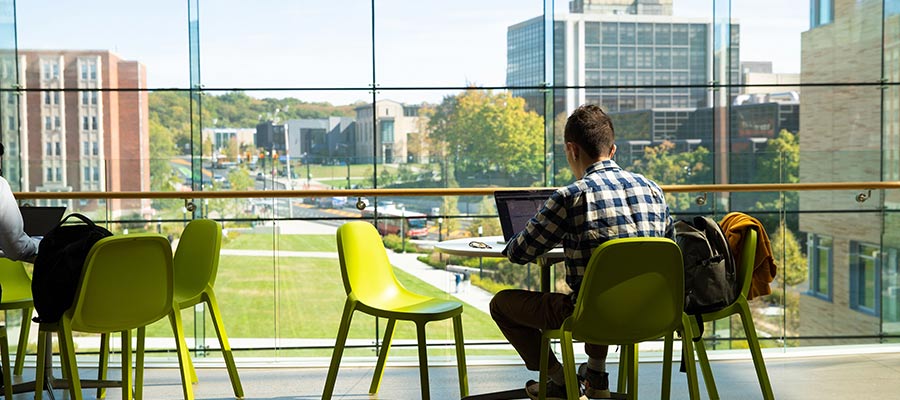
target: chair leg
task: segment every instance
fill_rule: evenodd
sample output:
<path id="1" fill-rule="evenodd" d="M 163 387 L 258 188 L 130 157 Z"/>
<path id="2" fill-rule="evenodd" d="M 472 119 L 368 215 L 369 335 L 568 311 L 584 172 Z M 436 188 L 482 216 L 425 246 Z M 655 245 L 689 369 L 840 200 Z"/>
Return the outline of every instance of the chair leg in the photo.
<path id="1" fill-rule="evenodd" d="M 376 394 L 379 388 L 382 379 L 387 356 L 391 346 L 396 320 L 394 319 L 388 319 L 387 325 L 385 331 L 375 369 L 369 390 L 369 394 Z"/>
<path id="2" fill-rule="evenodd" d="M 464 397 L 468 396 L 467 369 L 465 354 L 464 340 L 462 322 L 462 314 L 453 317 L 454 338 L 455 342 L 458 369 L 460 392 L 460 397 Z"/>
<path id="3" fill-rule="evenodd" d="M 11 381 L 12 370 L 10 367 L 10 356 L 7 332 L 5 326 L 0 325 L 0 354 L 0 361 L 2 361 L 3 385 L 5 399 L 12 399 L 13 394 L 12 387 L 12 379 Z"/>
<path id="4" fill-rule="evenodd" d="M 143 389 L 144 375 L 145 345 L 146 327 L 141 327 L 137 329 L 137 336 L 135 369 L 134 388 L 134 400 L 142 400 L 143 395 L 142 391 Z"/>
<path id="5" fill-rule="evenodd" d="M 738 300 L 740 308 L 740 315 L 747 339 L 756 371 L 760 386 L 764 399 L 771 400 L 775 398 L 768 376 L 755 327 L 749 305 L 743 297 Z"/>
<path id="6" fill-rule="evenodd" d="M 217 335 L 222 353 L 229 375 L 235 397 L 240 398 L 244 397 L 242 385 L 238 373 L 231 348 L 229 344 L 228 339 L 214 293 L 208 289 L 206 293 L 206 302 L 210 311 L 210 315 Z"/>
<path id="7" fill-rule="evenodd" d="M 123 400 L 133 400 L 133 379 L 131 337 L 131 330 L 121 331 L 121 354 L 122 358 L 121 363 L 121 387 Z"/>
<path id="8" fill-rule="evenodd" d="M 699 390 L 699 384 L 697 380 L 696 365 L 694 358 L 694 351 L 692 338 L 694 337 L 693 329 L 691 324 L 693 318 L 683 313 L 682 316 L 682 345 L 684 349 L 683 353 L 685 358 L 685 367 L 689 394 L 689 398 L 693 400 L 700 399 Z"/>
<path id="9" fill-rule="evenodd" d="M 719 396 L 716 385 L 714 375 L 713 375 L 705 347 L 704 339 L 696 342 L 696 352 L 707 391 L 710 399 L 713 400 L 718 400 Z"/>
<path id="10" fill-rule="evenodd" d="M 638 396 L 638 371 L 639 369 L 638 344 L 628 345 L 630 349 L 628 352 L 628 366 L 626 374 L 627 378 L 627 385 L 626 383 L 627 391 L 626 398 L 630 400 L 637 400 Z"/>
<path id="11" fill-rule="evenodd" d="M 632 349 L 629 345 L 620 345 L 620 352 L 619 363 L 618 370 L 619 368 L 617 383 L 617 392 L 623 393 L 627 393 L 627 372 L 629 367 L 630 353 Z"/>
<path id="12" fill-rule="evenodd" d="M 45 386 L 45 380 L 49 378 L 45 376 L 45 370 L 48 364 L 52 360 L 48 360 L 50 351 L 48 345 L 52 339 L 50 336 L 50 331 L 46 331 L 39 326 L 38 345 L 35 374 L 35 385 L 34 400 L 42 400 L 43 390 Z"/>
<path id="13" fill-rule="evenodd" d="M 420 382 L 422 396 L 422 400 L 430 400 L 430 390 L 428 378 L 427 348 L 425 326 L 424 322 L 420 323 L 416 322 L 417 331 L 418 353 L 419 362 Z"/>
<path id="14" fill-rule="evenodd" d="M 560 344 L 562 356 L 562 368 L 564 368 L 564 376 L 568 400 L 578 400 L 580 396 L 580 388 L 576 377 L 576 373 L 574 357 L 574 349 L 572 341 L 572 332 L 563 330 L 561 336 L 561 342 Z"/>
<path id="15" fill-rule="evenodd" d="M 661 390 L 661 400 L 669 400 L 671 393 L 672 368 L 674 345 L 674 333 L 670 333 L 665 336 L 664 341 Z"/>
<path id="16" fill-rule="evenodd" d="M 174 304 L 169 314 L 170 321 L 176 341 L 176 345 L 180 367 L 180 371 L 183 388 L 184 400 L 193 400 L 194 398 L 191 380 L 191 375 L 188 369 L 190 361 L 187 346 L 184 337 L 184 331 L 180 311 Z"/>
<path id="17" fill-rule="evenodd" d="M 547 382 L 549 378 L 549 355 L 551 344 L 551 338 L 545 334 L 546 335 L 542 335 L 539 374 L 539 399 L 546 399 L 547 389 Z"/>
<path id="18" fill-rule="evenodd" d="M 33 308 L 29 307 L 21 309 L 23 314 L 16 356 L 14 374 L 17 376 L 22 376 L 24 369 L 24 364 L 31 324 L 31 319 Z"/>
<path id="19" fill-rule="evenodd" d="M 82 393 L 80 379 L 78 372 L 74 349 L 74 345 L 71 328 L 67 324 L 65 317 L 59 321 L 59 329 L 58 334 L 62 369 L 68 372 L 69 390 L 70 396 L 72 400 L 82 400 Z"/>
<path id="20" fill-rule="evenodd" d="M 335 383 L 342 355 L 349 330 L 356 302 L 348 298 L 346 300 L 338 333 L 334 347 L 332 358 L 330 364 L 322 397 L 322 400 L 330 400 L 332 396 Z"/>
<path id="21" fill-rule="evenodd" d="M 108 366 L 108 361 L 110 350 L 110 333 L 102 333 L 100 341 L 98 376 L 98 380 L 105 380 L 107 376 Z M 101 386 L 97 388 L 97 398 L 100 399 L 104 398 L 106 393 L 106 388 Z"/>

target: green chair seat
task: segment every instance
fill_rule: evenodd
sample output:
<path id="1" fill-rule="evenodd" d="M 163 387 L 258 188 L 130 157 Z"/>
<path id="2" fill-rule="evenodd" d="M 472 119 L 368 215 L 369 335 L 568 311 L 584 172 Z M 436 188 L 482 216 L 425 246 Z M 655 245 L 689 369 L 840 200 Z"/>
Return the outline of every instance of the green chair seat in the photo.
<path id="1" fill-rule="evenodd" d="M 2 286 L 2 299 L 0 299 L 0 310 L 21 310 L 22 314 L 21 326 L 13 374 L 20 377 L 23 373 L 25 357 L 27 348 L 33 310 L 33 301 L 31 289 L 31 279 L 26 270 L 23 262 L 0 258 L 0 286 Z"/>
<path id="2" fill-rule="evenodd" d="M 213 287 L 216 280 L 222 240 L 222 229 L 218 223 L 209 219 L 197 219 L 190 222 L 184 229 L 174 255 L 174 300 L 179 310 L 191 307 L 203 303 L 209 311 L 217 336 L 232 386 L 234 395 L 238 398 L 242 398 L 244 393 Z M 188 365 L 193 383 L 197 381 L 197 376 L 189 357 Z"/>
<path id="3" fill-rule="evenodd" d="M 388 319 L 383 341 L 369 390 L 370 395 L 378 392 L 396 321 L 403 320 L 415 322 L 417 331 L 420 381 L 423 400 L 430 398 L 425 327 L 427 322 L 452 318 L 461 398 L 467 396 L 468 390 L 461 314 L 463 310 L 462 303 L 425 296 L 407 290 L 397 279 L 390 264 L 380 236 L 374 226 L 368 222 L 354 221 L 342 225 L 337 232 L 337 241 L 342 279 L 347 296 L 322 397 L 323 400 L 331 398 L 354 311 Z"/>
<path id="4" fill-rule="evenodd" d="M 80 400 L 82 383 L 79 377 L 73 339 L 73 332 L 99 333 L 105 335 L 115 332 L 122 334 L 122 374 L 121 383 L 123 399 L 142 398 L 145 327 L 167 316 L 175 327 L 181 325 L 174 308 L 173 295 L 173 267 L 171 247 L 166 237 L 152 233 L 108 237 L 100 240 L 91 249 L 84 264 L 73 304 L 57 323 L 41 323 L 38 347 L 35 387 L 44 389 L 49 357 L 49 333 L 56 332 L 59 338 L 60 356 L 63 373 L 68 377 L 70 398 Z M 132 353 L 131 332 L 137 329 L 137 355 L 135 377 L 132 378 Z M 181 368 L 185 399 L 194 399 L 186 370 Z M 104 338 L 101 351 L 100 380 L 105 378 L 107 347 Z M 180 361 L 186 357 L 187 352 L 183 339 L 176 341 Z M 41 400 L 42 390 L 36 390 L 34 399 Z"/>
<path id="5" fill-rule="evenodd" d="M 747 298 L 750 288 L 755 261 L 755 257 L 758 238 L 758 233 L 752 229 L 748 229 L 744 239 L 740 262 L 738 263 L 741 282 L 741 292 L 735 302 L 719 311 L 702 314 L 702 320 L 706 323 L 736 315 L 740 316 L 756 372 L 761 391 L 764 399 L 771 400 L 775 398 L 768 376 L 758 339 L 752 315 Z M 709 397 L 713 400 L 718 400 L 719 396 L 706 351 L 703 340 L 699 340 L 696 346 L 697 355 Z M 664 362 L 664 370 L 671 370 L 671 364 Z M 692 324 L 696 327 L 696 319 L 691 317 Z"/>
<path id="6" fill-rule="evenodd" d="M 560 339 L 568 400 L 580 399 L 574 361 L 573 340 L 602 345 L 623 345 L 619 367 L 620 375 L 618 392 L 624 391 L 627 399 L 636 399 L 638 384 L 638 343 L 670 335 L 674 330 L 683 331 L 683 345 L 686 349 L 688 386 L 691 399 L 699 399 L 699 393 L 696 373 L 693 369 L 692 331 L 688 316 L 683 312 L 684 292 L 684 277 L 681 252 L 673 240 L 663 238 L 641 237 L 609 240 L 595 249 L 589 261 L 572 315 L 565 319 L 559 329 L 543 331 L 540 371 L 540 398 L 546 398 L 550 344 L 551 339 Z"/>

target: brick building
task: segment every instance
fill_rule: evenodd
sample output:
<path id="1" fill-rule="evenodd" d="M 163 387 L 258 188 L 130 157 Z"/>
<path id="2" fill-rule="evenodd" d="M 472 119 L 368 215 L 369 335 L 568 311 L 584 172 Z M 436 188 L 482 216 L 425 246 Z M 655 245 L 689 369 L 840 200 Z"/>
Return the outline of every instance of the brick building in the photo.
<path id="1" fill-rule="evenodd" d="M 22 191 L 150 191 L 148 101 L 146 67 L 140 62 L 122 59 L 113 52 L 102 50 L 19 50 L 19 83 L 26 90 L 19 100 L 21 164 Z M 150 201 L 145 200 L 112 200 L 109 206 L 113 216 L 137 213 L 147 216 L 150 212 Z M 105 205 L 102 200 L 80 200 L 78 209 L 91 210 Z M 129 89 L 125 90 L 104 90 L 100 89 Z M 26 89 L 49 89 L 37 91 Z"/>

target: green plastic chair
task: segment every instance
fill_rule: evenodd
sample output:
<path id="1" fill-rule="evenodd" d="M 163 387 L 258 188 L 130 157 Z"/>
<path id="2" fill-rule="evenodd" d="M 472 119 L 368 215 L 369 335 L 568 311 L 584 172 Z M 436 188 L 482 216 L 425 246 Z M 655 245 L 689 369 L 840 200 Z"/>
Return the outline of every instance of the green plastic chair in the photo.
<path id="1" fill-rule="evenodd" d="M 426 323 L 452 318 L 458 367 L 460 397 L 468 396 L 468 389 L 462 325 L 462 304 L 455 301 L 443 300 L 414 293 L 405 288 L 396 278 L 379 234 L 372 224 L 360 220 L 343 224 L 336 232 L 342 279 L 347 296 L 322 398 L 331 399 L 353 313 L 358 310 L 370 315 L 389 319 L 369 391 L 371 395 L 378 392 L 396 321 L 403 320 L 415 322 L 417 330 L 419 365 L 422 399 L 430 399 L 425 328 Z"/>
<path id="2" fill-rule="evenodd" d="M 693 367 L 692 332 L 689 317 L 683 312 L 684 292 L 684 280 L 681 251 L 671 239 L 642 237 L 609 240 L 594 250 L 586 270 L 572 315 L 565 320 L 559 329 L 545 331 L 542 336 L 542 349 L 540 369 L 540 398 L 546 398 L 550 344 L 552 339 L 560 339 L 568 399 L 575 400 L 579 398 L 579 385 L 576 378 L 573 339 L 595 344 L 622 345 L 617 399 L 621 397 L 624 388 L 624 398 L 636 399 L 638 384 L 638 343 L 663 337 L 677 330 L 683 330 L 683 345 L 686 349 L 690 398 L 697 399 L 699 394 L 696 372 Z"/>
<path id="3" fill-rule="evenodd" d="M 2 299 L 0 299 L 0 310 L 22 310 L 22 319 L 13 375 L 21 376 L 23 372 L 33 309 L 33 300 L 31 290 L 31 279 L 26 270 L 23 262 L 0 258 L 0 285 L 2 285 Z"/>
<path id="4" fill-rule="evenodd" d="M 720 311 L 703 314 L 702 319 L 705 323 L 729 317 L 736 314 L 740 316 L 760 386 L 764 399 L 770 400 L 775 398 L 767 373 L 758 338 L 747 298 L 750 288 L 755 261 L 755 257 L 758 238 L 758 233 L 753 229 L 748 229 L 746 233 L 739 263 L 739 271 L 741 282 L 741 292 L 735 302 Z M 714 400 L 719 399 L 719 397 L 703 341 L 697 342 L 696 350 L 709 397 Z M 671 364 L 664 364 L 664 370 L 671 370 Z M 696 320 L 692 317 L 693 325 L 696 325 Z"/>
<path id="5" fill-rule="evenodd" d="M 56 332 L 59 340 L 61 362 L 64 375 L 68 377 L 70 399 L 82 400 L 82 387 L 111 385 L 118 382 L 102 380 L 106 368 L 101 368 L 101 379 L 97 381 L 81 381 L 78 373 L 72 336 L 74 331 L 105 334 L 120 332 L 122 339 L 122 399 L 142 398 L 145 327 L 168 315 L 174 326 L 176 315 L 173 299 L 173 267 L 171 247 L 166 237 L 154 234 L 135 234 L 131 235 L 107 237 L 97 242 L 90 251 L 84 265 L 74 302 L 57 323 L 41 323 L 38 328 L 42 333 L 39 337 L 35 387 L 43 389 L 47 367 L 50 333 Z M 136 371 L 132 379 L 132 359 L 131 332 L 137 328 Z M 183 367 L 181 373 L 186 399 L 194 399 L 187 372 Z M 179 360 L 187 357 L 187 351 L 183 339 L 177 342 Z M 42 390 L 35 390 L 35 399 L 42 399 Z"/>
<path id="6" fill-rule="evenodd" d="M 197 219 L 190 222 L 184 229 L 174 256 L 175 275 L 174 298 L 179 309 L 188 308 L 200 303 L 205 303 L 214 326 L 230 378 L 235 396 L 241 399 L 244 395 L 243 390 L 213 288 L 216 279 L 222 239 L 222 230 L 220 224 L 208 219 Z M 193 383 L 197 381 L 196 373 L 189 358 L 188 363 Z"/>

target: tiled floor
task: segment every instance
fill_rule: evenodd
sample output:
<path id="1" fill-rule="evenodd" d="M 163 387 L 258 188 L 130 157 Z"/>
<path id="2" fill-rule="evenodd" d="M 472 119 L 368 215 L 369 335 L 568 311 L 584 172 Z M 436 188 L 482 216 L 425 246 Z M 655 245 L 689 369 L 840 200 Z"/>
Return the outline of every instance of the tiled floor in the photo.
<path id="1" fill-rule="evenodd" d="M 777 399 L 816 399 L 833 398 L 900 399 L 900 349 L 873 347 L 844 347 L 839 351 L 766 353 L 768 371 Z M 320 399 L 327 368 L 285 363 L 274 365 L 246 363 L 239 365 L 246 399 Z M 370 397 L 367 392 L 372 373 L 372 367 L 349 366 L 342 368 L 338 376 L 334 399 L 420 399 L 418 369 L 405 362 L 387 367 L 379 394 Z M 762 399 L 751 360 L 739 354 L 720 354 L 714 354 L 713 367 L 721 399 Z M 536 379 L 537 375 L 510 360 L 506 365 L 469 365 L 469 393 L 474 394 L 519 388 L 527 379 Z M 177 370 L 170 366 L 161 368 L 158 364 L 146 370 L 144 399 L 183 399 Z M 222 368 L 200 362 L 198 372 L 200 382 L 193 387 L 197 399 L 233 399 L 227 372 Z M 456 371 L 454 366 L 435 366 L 430 368 L 431 399 L 459 399 Z M 661 362 L 652 360 L 640 363 L 639 390 L 642 398 L 660 398 Z M 686 381 L 683 374 L 678 373 L 676 364 L 672 392 L 672 399 L 687 399 Z M 110 399 L 120 398 L 120 391 L 112 388 L 106 396 Z M 80 370 L 82 377 L 93 377 L 97 370 L 85 369 Z M 33 393 L 16 394 L 15 399 L 33 399 Z M 25 379 L 33 379 L 33 368 L 26 370 Z M 85 390 L 85 398 L 94 398 L 94 390 Z M 612 363 L 611 381 L 615 382 L 616 365 Z M 68 398 L 57 389 L 56 398 Z M 708 398 L 703 388 L 701 379 L 701 397 Z"/>

